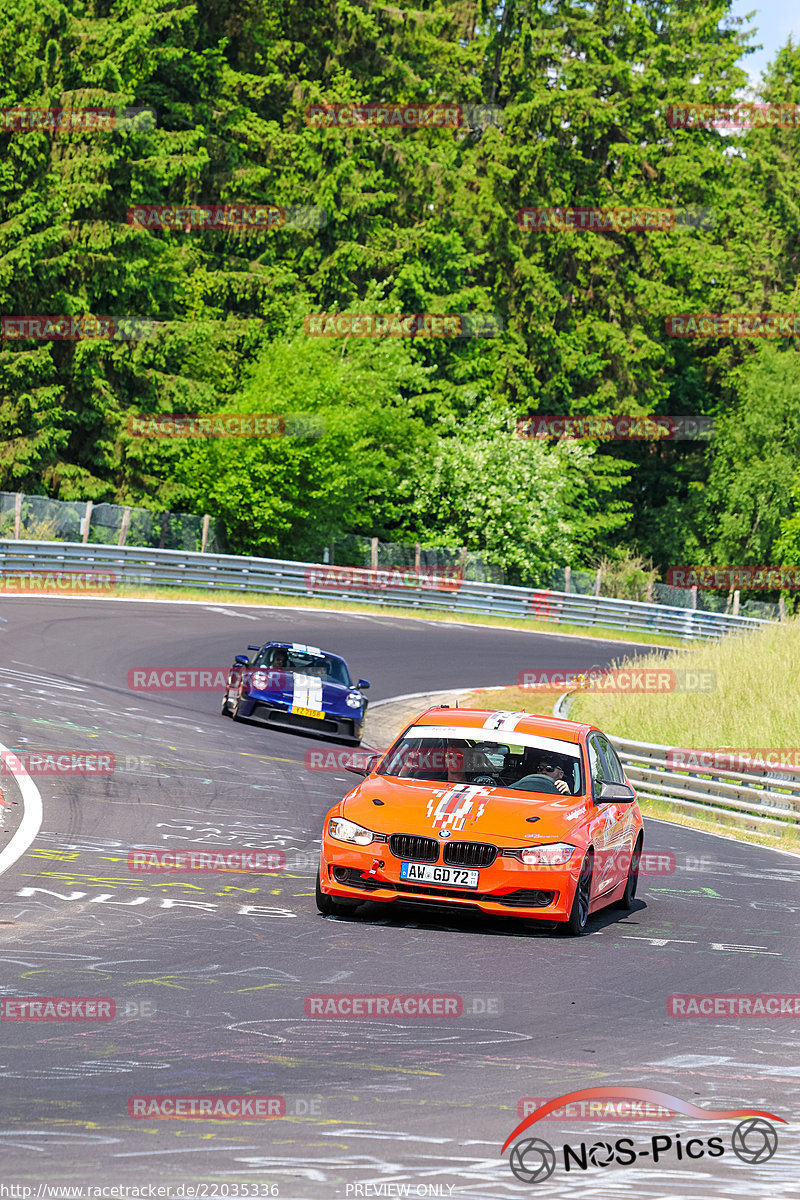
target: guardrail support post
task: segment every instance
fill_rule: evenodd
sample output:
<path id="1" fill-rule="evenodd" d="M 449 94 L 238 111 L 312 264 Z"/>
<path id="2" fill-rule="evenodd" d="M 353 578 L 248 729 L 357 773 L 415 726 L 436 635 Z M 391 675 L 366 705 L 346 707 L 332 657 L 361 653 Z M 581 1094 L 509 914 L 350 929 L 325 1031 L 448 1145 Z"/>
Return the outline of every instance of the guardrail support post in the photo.
<path id="1" fill-rule="evenodd" d="M 21 525 L 21 507 L 23 496 L 21 493 L 16 493 L 15 500 L 14 533 L 14 539 L 20 539 Z"/>
<path id="2" fill-rule="evenodd" d="M 210 522 L 210 514 L 204 514 L 203 519 L 202 532 L 201 553 L 205 553 L 207 548 Z"/>
<path id="3" fill-rule="evenodd" d="M 568 593 L 571 591 L 571 566 L 565 566 L 565 592 Z"/>
<path id="4" fill-rule="evenodd" d="M 597 569 L 594 593 L 596 597 L 600 597 L 601 587 L 602 571 L 599 566 Z"/>
<path id="5" fill-rule="evenodd" d="M 120 533 L 117 545 L 121 547 L 126 545 L 126 540 L 130 522 L 131 511 L 131 507 L 125 507 L 123 515 Z"/>
<path id="6" fill-rule="evenodd" d="M 737 617 L 739 613 L 740 597 L 740 589 L 735 589 L 733 595 L 733 602 L 732 615 Z"/>
<path id="7" fill-rule="evenodd" d="M 91 515 L 93 507 L 93 502 L 90 500 L 86 502 L 85 514 L 81 522 L 82 530 L 82 543 L 85 544 L 88 542 L 91 520 Z"/>
<path id="8" fill-rule="evenodd" d="M 697 610 L 698 592 L 698 585 L 694 584 L 691 589 L 692 605 L 691 603 L 692 610 Z"/>
<path id="9" fill-rule="evenodd" d="M 786 619 L 785 600 L 784 595 L 780 595 L 779 600 L 779 619 L 782 624 Z"/>
<path id="10" fill-rule="evenodd" d="M 418 541 L 415 545 L 415 561 L 414 566 L 415 572 L 418 578 L 420 572 L 421 558 L 421 545 Z"/>
<path id="11" fill-rule="evenodd" d="M 378 562 L 378 538 L 374 536 L 371 540 L 371 568 L 373 571 L 377 570 Z"/>

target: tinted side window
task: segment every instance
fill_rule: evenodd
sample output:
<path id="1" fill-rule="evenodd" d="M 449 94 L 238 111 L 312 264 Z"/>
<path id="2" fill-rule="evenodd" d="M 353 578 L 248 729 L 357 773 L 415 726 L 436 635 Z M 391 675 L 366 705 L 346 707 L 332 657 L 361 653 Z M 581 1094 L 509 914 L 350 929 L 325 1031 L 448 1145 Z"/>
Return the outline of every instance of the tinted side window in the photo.
<path id="1" fill-rule="evenodd" d="M 597 735 L 591 735 L 588 742 L 589 759 L 593 793 L 597 794 L 603 781 L 609 781 L 603 761 L 597 743 Z"/>
<path id="2" fill-rule="evenodd" d="M 610 781 L 616 783 L 625 783 L 624 772 L 618 756 L 606 737 L 598 734 L 596 738 L 606 769 L 606 778 Z"/>

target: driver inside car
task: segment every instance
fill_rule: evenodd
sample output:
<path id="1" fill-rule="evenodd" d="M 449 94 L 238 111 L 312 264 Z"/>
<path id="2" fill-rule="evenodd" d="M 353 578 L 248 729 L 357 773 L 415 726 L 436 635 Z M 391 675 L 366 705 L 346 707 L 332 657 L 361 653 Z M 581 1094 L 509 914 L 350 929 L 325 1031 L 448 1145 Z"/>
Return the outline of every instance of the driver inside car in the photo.
<path id="1" fill-rule="evenodd" d="M 535 769 L 535 773 L 544 775 L 551 779 L 557 790 L 562 793 L 570 793 L 570 788 L 562 768 L 556 763 L 549 759 L 541 759 Z"/>

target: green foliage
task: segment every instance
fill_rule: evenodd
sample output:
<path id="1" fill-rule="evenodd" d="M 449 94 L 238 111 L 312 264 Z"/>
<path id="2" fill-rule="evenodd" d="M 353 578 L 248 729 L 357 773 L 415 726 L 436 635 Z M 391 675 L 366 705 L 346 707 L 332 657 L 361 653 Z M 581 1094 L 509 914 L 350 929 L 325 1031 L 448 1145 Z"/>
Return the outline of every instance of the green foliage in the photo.
<path id="1" fill-rule="evenodd" d="M 726 565 L 765 564 L 772 560 L 774 544 L 782 529 L 788 529 L 797 497 L 792 488 L 800 458 L 800 353 L 782 352 L 767 343 L 733 377 L 737 397 L 728 410 L 719 416 L 711 453 L 709 476 L 703 499 L 702 529 L 709 562 Z"/>
<path id="2" fill-rule="evenodd" d="M 669 130 L 666 105 L 694 100 L 728 102 L 744 83 L 745 36 L 728 19 L 728 0 L 613 0 L 598 6 L 546 0 L 410 0 L 401 7 L 340 0 L 227 0 L 172 6 L 157 0 L 106 0 L 96 4 L 0 0 L 0 105 L 153 107 L 157 124 L 114 130 L 0 132 L 0 311 L 6 314 L 141 315 L 158 321 L 154 335 L 137 342 L 2 342 L 0 355 L 0 489 L 214 514 L 234 550 L 313 556 L 334 533 L 461 543 L 486 552 L 518 580 L 537 580 L 549 567 L 631 552 L 665 565 L 695 560 L 765 561 L 795 545 L 800 482 L 796 477 L 795 351 L 735 339 L 669 339 L 663 318 L 676 311 L 796 310 L 800 271 L 800 176 L 796 129 L 758 129 L 734 139 L 712 130 Z M 510 433 L 515 416 L 528 413 L 714 414 L 720 426 L 714 443 L 522 444 Z M 495 339 L 311 340 L 301 333 L 303 314 L 322 311 L 497 312 L 505 330 Z M 135 414 L 309 411 L 325 420 L 321 438 L 203 443 L 134 437 L 127 422 Z M 502 126 L 479 129 L 313 129 L 304 116 L 311 103 L 371 101 L 500 105 Z M 201 202 L 322 206 L 328 218 L 321 228 L 275 228 L 244 233 L 136 227 L 127 218 L 133 205 Z M 700 207 L 714 211 L 714 224 L 667 233 L 532 232 L 516 226 L 520 207 L 558 205 Z M 766 73 L 764 99 L 800 102 L 800 50 L 789 42 Z"/>

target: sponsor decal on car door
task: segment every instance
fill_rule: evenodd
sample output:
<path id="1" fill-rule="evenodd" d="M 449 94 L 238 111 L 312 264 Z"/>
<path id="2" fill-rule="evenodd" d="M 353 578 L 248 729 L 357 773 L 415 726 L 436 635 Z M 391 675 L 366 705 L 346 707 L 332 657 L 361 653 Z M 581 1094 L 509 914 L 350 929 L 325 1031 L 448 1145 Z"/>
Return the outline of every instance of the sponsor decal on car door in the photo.
<path id="1" fill-rule="evenodd" d="M 611 890 L 628 872 L 624 853 L 628 825 L 629 805 L 610 803 L 595 808 L 595 814 L 591 822 L 592 839 L 595 846 L 595 879 L 592 892 L 599 894 Z M 595 798 L 603 782 L 616 782 L 602 752 L 602 742 L 599 734 L 592 734 L 588 742 L 591 782 Z"/>

